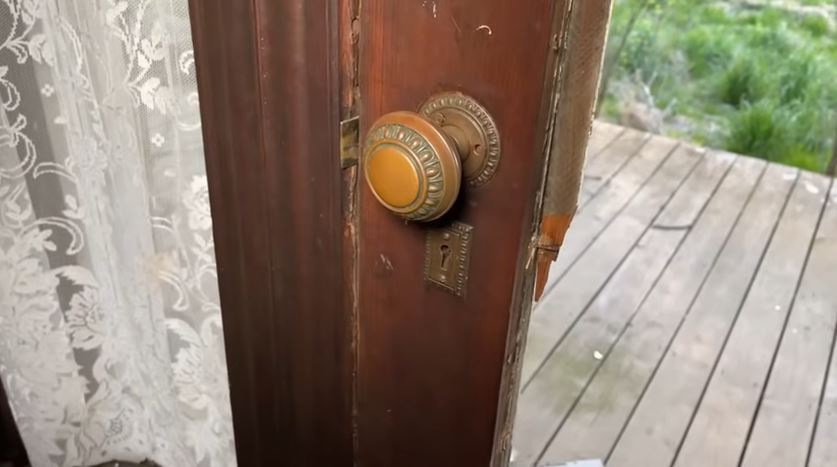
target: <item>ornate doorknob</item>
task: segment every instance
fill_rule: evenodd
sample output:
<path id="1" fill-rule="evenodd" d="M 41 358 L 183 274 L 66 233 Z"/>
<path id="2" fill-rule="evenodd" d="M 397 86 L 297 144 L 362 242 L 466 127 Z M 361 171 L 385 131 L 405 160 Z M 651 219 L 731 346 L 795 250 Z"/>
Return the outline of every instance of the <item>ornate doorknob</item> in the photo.
<path id="1" fill-rule="evenodd" d="M 463 177 L 469 186 L 479 186 L 487 182 L 496 170 L 500 155 L 499 136 L 495 124 L 485 109 L 473 99 L 458 93 L 446 93 L 430 98 L 418 112 L 399 111 L 386 114 L 373 123 L 367 135 L 364 147 L 363 164 L 366 181 L 377 200 L 395 214 L 412 221 L 430 221 L 441 217 L 452 207 L 458 196 Z"/>

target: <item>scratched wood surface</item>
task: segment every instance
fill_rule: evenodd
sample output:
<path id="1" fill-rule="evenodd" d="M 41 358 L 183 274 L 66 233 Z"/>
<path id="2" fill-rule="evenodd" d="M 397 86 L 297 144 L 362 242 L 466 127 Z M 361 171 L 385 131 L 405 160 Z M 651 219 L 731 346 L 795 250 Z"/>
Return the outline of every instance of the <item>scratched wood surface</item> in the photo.
<path id="1" fill-rule="evenodd" d="M 832 179 L 751 158 L 702 148 L 597 122 L 591 137 L 581 206 L 543 296 L 531 318 L 514 434 L 513 466 L 550 466 L 578 460 L 601 459 L 608 467 L 691 466 L 837 466 L 837 359 L 833 358 L 837 328 L 837 293 L 833 283 L 837 268 L 837 191 Z"/>

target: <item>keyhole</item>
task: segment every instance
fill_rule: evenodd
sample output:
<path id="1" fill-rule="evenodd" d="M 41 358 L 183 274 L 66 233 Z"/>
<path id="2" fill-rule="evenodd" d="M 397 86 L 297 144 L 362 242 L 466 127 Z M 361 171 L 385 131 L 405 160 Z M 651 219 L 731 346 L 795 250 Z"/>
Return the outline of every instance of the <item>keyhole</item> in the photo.
<path id="1" fill-rule="evenodd" d="M 450 246 L 443 244 L 440 248 L 441 257 L 440 268 L 445 271 L 447 271 L 450 257 Z"/>

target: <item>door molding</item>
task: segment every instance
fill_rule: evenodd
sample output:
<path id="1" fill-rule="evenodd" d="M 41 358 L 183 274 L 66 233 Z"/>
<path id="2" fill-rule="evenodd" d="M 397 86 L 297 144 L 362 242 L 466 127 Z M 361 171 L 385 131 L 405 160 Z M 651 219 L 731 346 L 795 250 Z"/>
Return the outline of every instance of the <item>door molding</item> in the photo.
<path id="1" fill-rule="evenodd" d="M 351 268 L 341 267 L 341 258 L 351 258 L 351 242 L 344 239 L 343 175 L 340 166 L 338 129 L 342 110 L 350 107 L 341 96 L 342 80 L 339 51 L 344 44 L 339 35 L 347 29 L 338 22 L 348 3 L 325 0 L 189 0 L 207 168 L 238 463 L 242 466 L 280 465 L 353 465 L 352 399 L 353 387 Z"/>

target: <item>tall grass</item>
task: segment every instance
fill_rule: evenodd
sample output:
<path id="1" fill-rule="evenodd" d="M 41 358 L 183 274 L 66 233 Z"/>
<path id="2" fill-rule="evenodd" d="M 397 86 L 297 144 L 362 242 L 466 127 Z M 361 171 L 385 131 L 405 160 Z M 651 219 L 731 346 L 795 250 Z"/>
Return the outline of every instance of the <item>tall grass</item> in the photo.
<path id="1" fill-rule="evenodd" d="M 670 131 L 707 145 L 818 171 L 823 170 L 828 162 L 837 122 L 837 34 L 832 21 L 822 15 L 767 6 L 760 8 L 742 7 L 740 2 L 708 2 L 697 0 L 657 0 L 633 26 L 611 82 L 624 83 L 640 81 L 651 90 L 654 104 L 668 111 L 667 120 L 678 123 Z M 624 31 L 625 20 L 640 0 L 616 0 L 611 37 Z M 603 112 L 616 119 L 621 112 L 618 95 L 605 93 Z M 808 4 L 826 4 L 823 0 L 799 1 Z"/>
<path id="2" fill-rule="evenodd" d="M 746 104 L 742 110 L 734 114 L 730 121 L 730 129 L 725 146 L 729 150 L 734 152 L 753 155 L 771 160 L 780 159 L 791 150 L 793 143 L 791 139 L 792 130 L 788 117 L 777 111 L 776 107 L 765 101 L 761 101 L 753 105 Z"/>
<path id="3" fill-rule="evenodd" d="M 740 55 L 721 75 L 716 86 L 718 99 L 723 103 L 738 107 L 748 103 L 758 102 L 768 96 L 771 91 L 767 75 L 760 62 Z"/>

